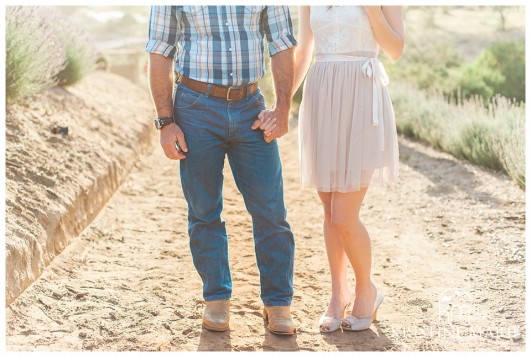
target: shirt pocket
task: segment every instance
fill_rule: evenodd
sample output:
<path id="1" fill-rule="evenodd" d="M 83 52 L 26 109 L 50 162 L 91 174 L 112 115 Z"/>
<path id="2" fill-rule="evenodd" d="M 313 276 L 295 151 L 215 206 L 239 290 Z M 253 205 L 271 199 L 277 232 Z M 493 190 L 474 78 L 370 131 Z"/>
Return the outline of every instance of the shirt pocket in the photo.
<path id="1" fill-rule="evenodd" d="M 245 24 L 251 28 L 251 29 L 255 29 L 259 28 L 261 12 L 264 10 L 265 6 L 243 6 L 243 12 Z"/>
<path id="2" fill-rule="evenodd" d="M 205 6 L 182 6 L 182 7 L 181 11 L 187 15 L 190 16 L 194 16 L 204 11 Z"/>
<path id="3" fill-rule="evenodd" d="M 192 34 L 197 33 L 205 33 L 207 29 L 204 16 L 209 13 L 208 12 L 207 6 L 181 6 L 181 14 L 184 24 L 186 31 L 186 27 L 189 27 L 189 30 Z"/>

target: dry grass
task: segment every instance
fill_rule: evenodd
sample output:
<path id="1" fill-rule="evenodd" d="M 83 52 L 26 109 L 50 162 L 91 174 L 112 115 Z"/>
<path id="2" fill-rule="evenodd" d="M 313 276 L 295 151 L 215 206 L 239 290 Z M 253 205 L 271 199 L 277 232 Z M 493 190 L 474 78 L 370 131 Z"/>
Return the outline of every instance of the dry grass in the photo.
<path id="1" fill-rule="evenodd" d="M 6 98 L 9 104 L 25 97 L 38 93 L 55 85 L 70 85 L 80 80 L 91 70 L 96 58 L 96 53 L 93 41 L 88 38 L 81 27 L 77 24 L 72 23 L 58 15 L 54 9 L 47 7 L 7 7 L 6 16 Z"/>
<path id="2" fill-rule="evenodd" d="M 41 7 L 6 7 L 6 98 L 9 104 L 21 98 L 51 87 L 56 84 L 55 76 L 64 68 L 66 54 L 57 37 L 53 27 L 45 18 L 45 13 Z"/>
<path id="3" fill-rule="evenodd" d="M 419 140 L 438 149 L 448 152 L 459 158 L 465 159 L 475 164 L 497 170 L 504 170 L 521 188 L 525 189 L 525 105 L 512 102 L 502 96 L 497 96 L 486 106 L 481 99 L 476 97 L 459 103 L 448 103 L 441 93 L 436 92 L 429 94 L 410 85 L 402 83 L 396 83 L 392 89 L 398 131 L 405 135 Z"/>

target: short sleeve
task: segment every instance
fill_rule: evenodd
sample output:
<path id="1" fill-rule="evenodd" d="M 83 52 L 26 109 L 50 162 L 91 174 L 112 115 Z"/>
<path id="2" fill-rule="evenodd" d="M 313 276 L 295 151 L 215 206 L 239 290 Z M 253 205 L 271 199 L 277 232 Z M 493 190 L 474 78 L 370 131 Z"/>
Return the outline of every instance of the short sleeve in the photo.
<path id="1" fill-rule="evenodd" d="M 290 12 L 288 6 L 267 6 L 262 17 L 262 21 L 261 25 L 268 41 L 269 54 L 272 56 L 277 53 L 293 47 L 298 44 L 293 35 L 293 27 Z"/>
<path id="2" fill-rule="evenodd" d="M 145 51 L 149 53 L 159 54 L 171 58 L 175 57 L 178 35 L 178 29 L 177 25 L 176 8 L 175 6 L 152 6 L 151 11 L 149 25 L 149 38 L 146 46 Z"/>

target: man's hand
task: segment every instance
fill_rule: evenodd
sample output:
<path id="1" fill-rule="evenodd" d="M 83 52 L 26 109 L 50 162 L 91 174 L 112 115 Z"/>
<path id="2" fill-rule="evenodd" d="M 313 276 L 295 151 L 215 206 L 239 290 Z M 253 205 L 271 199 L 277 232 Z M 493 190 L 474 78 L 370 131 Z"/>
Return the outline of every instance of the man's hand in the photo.
<path id="1" fill-rule="evenodd" d="M 160 143 L 164 151 L 166 156 L 170 159 L 175 160 L 180 160 L 186 158 L 185 152 L 189 152 L 187 146 L 182 129 L 175 123 L 171 123 L 163 127 L 160 131 Z"/>
<path id="2" fill-rule="evenodd" d="M 253 124 L 251 128 L 254 130 L 260 127 L 264 132 L 264 139 L 268 144 L 275 139 L 283 136 L 288 132 L 289 116 L 290 111 L 294 76 L 294 49 L 290 48 L 279 52 L 271 56 L 271 68 L 275 91 L 276 102 L 273 109 L 265 110 L 260 113 L 258 118 Z"/>
<path id="3" fill-rule="evenodd" d="M 261 111 L 257 120 L 253 124 L 251 128 L 255 130 L 259 128 L 264 132 L 264 139 L 268 144 L 275 139 L 284 136 L 288 131 L 288 115 L 289 111 L 282 111 L 277 108 L 275 109 L 268 109 Z"/>

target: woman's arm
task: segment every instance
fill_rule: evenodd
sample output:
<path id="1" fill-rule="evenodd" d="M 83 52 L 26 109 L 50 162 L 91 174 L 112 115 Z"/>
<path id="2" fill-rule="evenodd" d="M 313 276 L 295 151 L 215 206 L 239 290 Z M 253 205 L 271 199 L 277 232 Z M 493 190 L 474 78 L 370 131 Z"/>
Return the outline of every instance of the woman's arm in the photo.
<path id="1" fill-rule="evenodd" d="M 363 6 L 368 16 L 376 39 L 379 45 L 389 56 L 394 62 L 399 59 L 403 51 L 404 45 L 404 28 L 402 14 L 402 8 L 399 6 Z"/>
<path id="2" fill-rule="evenodd" d="M 299 24 L 298 39 L 297 37 L 298 44 L 295 50 L 295 70 L 293 87 L 292 92 L 292 96 L 293 96 L 301 84 L 307 72 L 311 62 L 314 43 L 314 37 L 310 25 L 310 6 L 299 6 Z"/>

